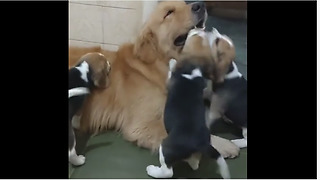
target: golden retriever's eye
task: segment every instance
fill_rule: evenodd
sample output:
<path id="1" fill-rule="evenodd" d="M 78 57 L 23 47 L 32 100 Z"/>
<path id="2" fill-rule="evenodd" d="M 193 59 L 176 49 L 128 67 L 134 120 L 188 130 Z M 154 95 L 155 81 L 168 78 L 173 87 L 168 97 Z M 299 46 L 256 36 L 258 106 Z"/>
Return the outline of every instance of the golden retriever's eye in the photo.
<path id="1" fill-rule="evenodd" d="M 169 10 L 165 16 L 164 15 L 164 19 L 168 16 L 174 12 L 174 10 Z"/>

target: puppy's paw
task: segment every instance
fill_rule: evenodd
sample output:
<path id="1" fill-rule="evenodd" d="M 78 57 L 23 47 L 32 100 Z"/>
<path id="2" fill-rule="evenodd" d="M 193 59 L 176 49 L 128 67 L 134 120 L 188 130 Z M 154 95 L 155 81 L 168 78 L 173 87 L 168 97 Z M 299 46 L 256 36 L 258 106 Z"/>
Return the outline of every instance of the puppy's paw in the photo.
<path id="1" fill-rule="evenodd" d="M 240 151 L 240 148 L 233 143 L 229 140 L 216 136 L 211 135 L 211 143 L 214 148 L 225 158 L 234 158 L 238 156 Z"/>
<path id="2" fill-rule="evenodd" d="M 193 170 L 197 170 L 199 167 L 199 160 L 198 162 L 194 161 L 192 162 L 188 162 L 189 165 Z"/>
<path id="3" fill-rule="evenodd" d="M 148 175 L 155 178 L 159 178 L 159 176 L 161 173 L 161 168 L 153 165 L 148 165 L 150 166 L 147 166 L 146 170 Z"/>
<path id="4" fill-rule="evenodd" d="M 78 155 L 80 156 L 74 156 L 70 158 L 69 157 L 69 161 L 72 165 L 77 166 L 83 165 L 85 162 L 85 157 L 82 155 Z"/>
<path id="5" fill-rule="evenodd" d="M 173 175 L 173 170 L 171 169 L 166 168 L 162 167 L 154 166 L 155 165 L 150 165 L 148 166 L 147 166 L 146 170 L 148 175 L 154 178 L 171 178 Z"/>
<path id="6" fill-rule="evenodd" d="M 211 90 L 207 87 L 203 90 L 203 97 L 205 100 L 209 100 L 210 102 L 212 94 Z"/>
<path id="7" fill-rule="evenodd" d="M 190 167 L 194 170 L 197 170 L 199 167 L 200 157 L 199 157 L 192 155 L 190 158 L 183 160 L 188 163 Z"/>
<path id="8" fill-rule="evenodd" d="M 246 148 L 247 146 L 247 140 L 243 138 L 244 139 L 239 139 L 231 140 L 231 142 L 232 142 L 237 146 L 240 148 Z"/>

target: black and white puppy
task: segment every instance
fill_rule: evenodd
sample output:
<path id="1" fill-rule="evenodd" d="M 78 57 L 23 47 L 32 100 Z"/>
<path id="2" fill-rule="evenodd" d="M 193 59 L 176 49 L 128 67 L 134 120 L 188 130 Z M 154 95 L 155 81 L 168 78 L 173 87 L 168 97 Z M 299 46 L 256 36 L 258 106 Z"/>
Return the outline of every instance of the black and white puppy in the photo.
<path id="1" fill-rule="evenodd" d="M 217 29 L 214 29 L 210 32 L 206 32 L 205 34 L 208 39 L 211 43 L 211 51 L 216 61 L 215 66 L 217 69 L 216 74 L 221 77 L 218 81 L 212 83 L 212 89 L 210 93 L 205 92 L 205 94 L 210 94 L 209 99 L 210 97 L 211 103 L 209 113 L 208 112 L 207 125 L 210 127 L 212 123 L 221 118 L 227 119 L 232 122 L 236 125 L 242 128 L 243 139 L 230 140 L 234 143 L 240 148 L 247 147 L 247 81 L 238 70 L 238 69 L 234 61 L 235 55 L 235 48 L 231 39 L 225 35 L 220 34 Z"/>
<path id="2" fill-rule="evenodd" d="M 198 153 L 208 155 L 212 158 L 216 159 L 220 169 L 220 172 L 223 178 L 230 178 L 228 166 L 223 158 L 216 149 L 211 146 L 210 141 L 210 132 L 206 125 L 205 114 L 205 107 L 203 101 L 203 91 L 206 85 L 200 67 L 187 60 L 182 60 L 177 63 L 176 68 L 172 71 L 168 89 L 167 101 L 165 105 L 164 120 L 166 130 L 168 134 L 168 137 L 164 139 L 159 149 L 159 159 L 161 167 L 150 165 L 146 168 L 147 174 L 155 178 L 171 178 L 173 175 L 173 166 L 175 162 L 182 161 L 186 161 L 194 171 L 199 168 L 199 158 L 195 158 L 192 156 Z"/>
<path id="3" fill-rule="evenodd" d="M 211 103 L 209 112 L 208 116 L 208 126 L 211 126 L 211 124 L 222 117 L 227 120 L 242 128 L 243 139 L 230 140 L 234 143 L 240 148 L 247 147 L 247 81 L 238 70 L 236 65 L 233 61 L 228 72 L 225 76 L 223 83 L 213 83 L 212 86 Z"/>
<path id="4" fill-rule="evenodd" d="M 69 162 L 74 165 L 78 166 L 85 163 L 85 157 L 82 155 L 77 155 L 75 148 L 76 144 L 76 139 L 72 125 L 72 119 L 75 115 L 81 108 L 84 102 L 86 97 L 90 92 L 94 88 L 105 88 L 109 85 L 109 80 L 108 76 L 111 69 L 111 65 L 103 55 L 99 53 L 88 53 L 80 58 L 79 64 L 69 70 L 69 132 Z"/>
<path id="5" fill-rule="evenodd" d="M 82 63 L 77 66 L 70 69 L 69 72 L 69 162 L 74 165 L 78 166 L 84 164 L 85 162 L 85 157 L 82 155 L 77 155 L 75 148 L 76 142 L 74 131 L 71 124 L 72 117 L 74 116 L 81 107 L 85 99 L 87 94 L 89 94 L 90 90 L 89 90 L 91 85 L 92 87 L 92 82 L 89 77 L 91 77 L 91 72 L 90 72 L 88 63 L 84 60 Z"/>

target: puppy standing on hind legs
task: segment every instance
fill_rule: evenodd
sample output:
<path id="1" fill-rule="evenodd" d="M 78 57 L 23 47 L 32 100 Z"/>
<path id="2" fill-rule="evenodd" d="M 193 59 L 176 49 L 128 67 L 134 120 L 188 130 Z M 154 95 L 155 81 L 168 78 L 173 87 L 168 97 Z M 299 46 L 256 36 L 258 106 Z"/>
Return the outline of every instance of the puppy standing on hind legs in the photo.
<path id="1" fill-rule="evenodd" d="M 212 158 L 216 159 L 219 167 L 220 173 L 223 178 L 230 178 L 228 166 L 223 158 L 216 149 L 211 146 L 210 141 L 210 132 L 205 123 L 205 107 L 203 103 L 203 90 L 205 87 L 205 81 L 199 67 L 198 67 L 187 60 L 181 60 L 178 68 L 177 68 L 172 72 L 170 82 L 167 99 L 165 107 L 164 118 L 165 127 L 168 134 L 168 137 L 164 139 L 159 149 L 159 159 L 161 166 L 159 167 L 153 165 L 149 165 L 146 170 L 149 175 L 155 178 L 171 178 L 173 175 L 173 167 L 174 163 L 183 160 L 188 162 L 192 169 L 196 170 L 199 166 L 199 159 L 192 156 L 196 153 L 199 153 L 208 155 Z"/>
<path id="2" fill-rule="evenodd" d="M 79 64 L 69 70 L 69 162 L 74 165 L 77 166 L 81 165 L 85 163 L 85 157 L 82 155 L 77 155 L 75 148 L 76 144 L 76 140 L 71 121 L 77 112 L 81 107 L 86 97 L 94 87 L 106 88 L 108 84 L 108 75 L 111 68 L 110 64 L 107 60 L 102 54 L 96 53 L 89 53 L 80 58 Z"/>
<path id="3" fill-rule="evenodd" d="M 220 67 L 220 81 L 212 83 L 212 90 L 208 90 L 211 92 L 204 92 L 207 94 L 207 98 L 211 99 L 210 109 L 208 113 L 207 123 L 209 127 L 214 121 L 216 121 L 222 117 L 227 120 L 242 128 L 242 133 L 244 138 L 240 139 L 230 140 L 240 148 L 244 148 L 247 147 L 247 81 L 238 70 L 238 69 L 234 61 L 235 55 L 235 48 L 230 38 L 224 35 L 222 35 L 215 29 L 213 29 L 212 32 L 205 32 L 210 42 L 213 56 L 214 56 L 217 62 L 215 67 Z M 224 56 L 220 55 L 223 54 Z"/>
<path id="4" fill-rule="evenodd" d="M 204 99 L 209 101 L 212 106 L 208 105 L 206 112 L 207 126 L 210 127 L 213 122 L 223 117 L 227 117 L 230 121 L 243 128 L 243 139 L 239 139 L 231 140 L 232 144 L 235 144 L 238 149 L 240 148 L 247 147 L 247 81 L 242 76 L 233 60 L 235 59 L 235 48 L 231 39 L 225 35 L 220 34 L 217 29 L 213 28 L 212 32 L 208 32 L 198 29 L 191 30 L 188 36 L 186 44 L 188 45 L 188 51 L 197 51 L 203 54 L 203 49 L 210 49 L 210 53 L 214 63 L 214 68 L 210 70 L 213 74 L 213 78 L 208 78 L 214 81 L 212 84 L 212 88 L 206 88 L 204 94 Z M 220 153 L 228 155 L 222 151 L 227 150 L 236 149 L 224 140 L 216 136 L 215 135 L 214 143 L 218 149 L 224 146 L 224 149 L 220 149 Z M 219 145 L 221 143 L 223 146 Z"/>

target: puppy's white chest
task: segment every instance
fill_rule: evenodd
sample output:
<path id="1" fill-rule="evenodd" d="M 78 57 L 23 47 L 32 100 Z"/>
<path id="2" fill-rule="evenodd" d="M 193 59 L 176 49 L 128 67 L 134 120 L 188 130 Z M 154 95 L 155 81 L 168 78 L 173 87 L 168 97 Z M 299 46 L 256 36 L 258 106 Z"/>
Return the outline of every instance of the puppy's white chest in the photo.
<path id="1" fill-rule="evenodd" d="M 202 74 L 199 68 L 197 68 L 193 70 L 191 74 L 184 74 L 180 75 L 183 76 L 183 77 L 188 79 L 191 80 L 192 80 L 197 77 L 202 77 Z"/>

